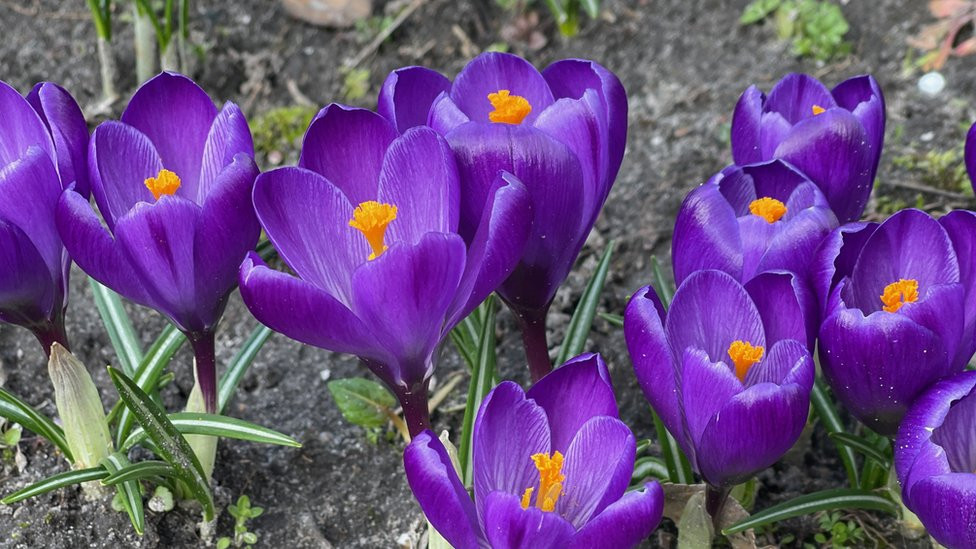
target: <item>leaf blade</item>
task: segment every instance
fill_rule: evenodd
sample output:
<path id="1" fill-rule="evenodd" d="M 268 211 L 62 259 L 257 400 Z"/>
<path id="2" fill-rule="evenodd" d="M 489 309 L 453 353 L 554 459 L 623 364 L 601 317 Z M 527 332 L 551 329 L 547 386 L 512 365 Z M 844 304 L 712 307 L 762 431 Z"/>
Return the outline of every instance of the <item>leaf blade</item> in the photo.
<path id="1" fill-rule="evenodd" d="M 143 535 L 145 526 L 145 516 L 142 497 L 142 490 L 136 479 L 120 479 L 114 483 L 121 497 L 122 506 L 126 511 L 137 534 Z M 110 475 L 101 480 L 102 484 L 108 484 L 108 479 L 119 475 L 120 471 L 131 466 L 127 457 L 118 451 L 104 458 L 101 464 Z"/>
<path id="2" fill-rule="evenodd" d="M 182 434 L 204 435 L 243 440 L 260 443 L 286 446 L 298 448 L 302 446 L 298 441 L 291 437 L 276 431 L 242 420 L 221 415 L 189 412 L 178 412 L 167 416 L 175 428 Z M 126 451 L 144 440 L 148 435 L 144 429 L 140 427 L 133 430 L 121 446 L 122 451 Z"/>
<path id="3" fill-rule="evenodd" d="M 608 273 L 615 242 L 611 240 L 604 251 L 593 275 L 587 284 L 581 296 L 578 304 L 571 318 L 567 333 L 556 359 L 556 364 L 561 366 L 567 359 L 579 355 L 583 350 L 592 325 Z"/>
<path id="4" fill-rule="evenodd" d="M 15 395 L 0 386 L 0 415 L 45 438 L 55 444 L 61 451 L 69 462 L 74 462 L 74 460 L 62 428 L 57 425 L 49 418 Z"/>
<path id="5" fill-rule="evenodd" d="M 137 367 L 143 359 L 143 351 L 130 318 L 124 308 L 120 296 L 94 279 L 89 277 L 89 282 L 93 293 L 95 304 L 119 361 L 122 370 L 130 377 L 134 375 Z"/>
<path id="6" fill-rule="evenodd" d="M 5 497 L 0 502 L 8 505 L 64 487 L 85 482 L 100 480 L 109 474 L 103 467 L 95 467 L 86 469 L 74 470 L 54 475 L 30 485 Z"/>
<path id="7" fill-rule="evenodd" d="M 749 529 L 794 517 L 827 510 L 846 509 L 861 509 L 882 511 L 898 516 L 898 509 L 895 503 L 888 499 L 875 493 L 852 488 L 837 488 L 804 495 L 765 509 L 723 530 L 723 535 L 729 535 L 741 532 Z"/>
<path id="8" fill-rule="evenodd" d="M 460 447 L 458 451 L 458 458 L 465 486 L 473 485 L 473 462 L 471 450 L 473 439 L 473 428 L 474 420 L 481 403 L 492 388 L 497 360 L 495 349 L 495 331 L 497 303 L 494 297 L 490 296 L 478 309 L 483 309 L 483 314 L 480 333 L 478 337 L 478 357 L 476 363 L 472 365 L 472 372 L 462 425 Z"/>
<path id="9" fill-rule="evenodd" d="M 252 363 L 257 354 L 273 333 L 272 329 L 260 324 L 250 335 L 231 360 L 224 374 L 220 380 L 218 388 L 218 412 L 223 412 L 237 388 L 240 381 Z"/>

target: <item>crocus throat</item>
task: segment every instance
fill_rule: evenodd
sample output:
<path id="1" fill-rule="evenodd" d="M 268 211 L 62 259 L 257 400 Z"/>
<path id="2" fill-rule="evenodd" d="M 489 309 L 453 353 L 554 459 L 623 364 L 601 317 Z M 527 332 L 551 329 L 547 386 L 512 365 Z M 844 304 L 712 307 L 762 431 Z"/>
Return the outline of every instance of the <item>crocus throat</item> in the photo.
<path id="1" fill-rule="evenodd" d="M 349 222 L 350 226 L 360 231 L 366 239 L 372 249 L 372 253 L 368 256 L 368 260 L 372 260 L 381 255 L 387 248 L 384 242 L 386 229 L 390 222 L 396 219 L 397 209 L 395 205 L 373 201 L 367 201 L 359 204 L 353 213 L 353 217 Z"/>
<path id="2" fill-rule="evenodd" d="M 551 456 L 546 453 L 540 453 L 530 456 L 540 474 L 539 490 L 535 505 L 539 510 L 550 512 L 554 510 L 556 503 L 562 492 L 562 484 L 566 477 L 561 472 L 564 460 L 564 456 L 557 450 Z M 527 509 L 531 503 L 531 497 L 536 489 L 529 487 L 524 492 L 521 501 L 522 508 Z"/>
<path id="3" fill-rule="evenodd" d="M 750 368 L 762 358 L 764 351 L 763 346 L 753 346 L 748 342 L 740 340 L 736 340 L 731 343 L 728 350 L 728 353 L 733 362 L 736 375 L 740 381 L 744 382 Z"/>
<path id="4" fill-rule="evenodd" d="M 780 220 L 787 212 L 787 206 L 782 202 L 770 197 L 763 197 L 752 201 L 749 205 L 749 210 L 751 214 L 764 219 L 771 224 Z"/>
<path id="5" fill-rule="evenodd" d="M 159 171 L 156 177 L 149 177 L 144 180 L 145 185 L 152 193 L 156 201 L 163 195 L 173 195 L 177 191 L 181 184 L 180 178 L 173 172 L 164 168 Z"/>
<path id="6" fill-rule="evenodd" d="M 488 95 L 488 99 L 495 110 L 488 114 L 489 120 L 494 123 L 502 123 L 516 125 L 521 123 L 526 116 L 531 112 L 532 108 L 530 104 L 526 98 L 516 95 L 510 95 L 510 91 L 502 89 Z"/>
<path id="7" fill-rule="evenodd" d="M 906 303 L 916 302 L 918 299 L 918 281 L 914 279 L 902 279 L 887 285 L 884 289 L 881 299 L 884 311 L 893 313 L 897 311 Z"/>
<path id="8" fill-rule="evenodd" d="M 815 116 L 821 114 L 827 110 L 818 105 L 813 105 L 812 108 L 812 114 Z"/>

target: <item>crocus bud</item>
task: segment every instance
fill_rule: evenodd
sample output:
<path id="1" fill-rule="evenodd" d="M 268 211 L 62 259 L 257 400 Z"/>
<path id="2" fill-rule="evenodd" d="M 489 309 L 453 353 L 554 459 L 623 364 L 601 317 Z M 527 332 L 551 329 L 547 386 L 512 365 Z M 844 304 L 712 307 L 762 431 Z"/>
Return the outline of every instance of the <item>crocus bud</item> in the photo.
<path id="1" fill-rule="evenodd" d="M 55 401 L 63 426 L 68 445 L 73 455 L 75 468 L 80 469 L 95 467 L 114 450 L 112 444 L 104 410 L 97 390 L 85 366 L 73 355 L 58 343 L 53 343 L 49 363 L 49 373 L 55 392 Z"/>

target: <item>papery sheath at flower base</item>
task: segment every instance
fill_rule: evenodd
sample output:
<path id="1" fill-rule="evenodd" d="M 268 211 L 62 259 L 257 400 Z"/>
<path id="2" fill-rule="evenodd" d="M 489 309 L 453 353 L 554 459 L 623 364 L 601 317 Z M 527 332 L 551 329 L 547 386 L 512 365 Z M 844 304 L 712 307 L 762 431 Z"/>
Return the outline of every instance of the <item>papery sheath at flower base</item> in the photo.
<path id="1" fill-rule="evenodd" d="M 858 220 L 863 212 L 873 186 L 882 148 L 885 124 L 885 104 L 879 85 L 871 75 L 863 75 L 848 79 L 829 90 L 818 80 L 808 75 L 791 73 L 779 81 L 767 96 L 755 86 L 749 87 L 741 96 L 735 108 L 731 129 L 731 144 L 734 163 L 744 165 L 779 158 L 787 161 L 804 173 L 820 187 L 840 222 L 845 223 Z"/>
<path id="2" fill-rule="evenodd" d="M 79 107 L 67 91 L 52 83 L 38 83 L 25 98 L 4 82 L 0 82 L 0 111 L 4 120 L 0 133 L 0 266 L 0 321 L 24 326 L 33 332 L 48 355 L 54 342 L 68 348 L 64 322 L 71 259 L 64 248 L 55 223 L 57 203 L 62 190 L 72 184 L 87 196 L 86 151 L 89 137 L 86 122 Z"/>
<path id="3" fill-rule="evenodd" d="M 881 224 L 854 224 L 838 228 L 823 242 L 814 261 L 815 282 L 824 317 L 819 333 L 819 354 L 824 376 L 841 402 L 863 423 L 883 436 L 893 436 L 905 412 L 920 393 L 937 380 L 963 369 L 976 348 L 976 298 L 973 283 L 976 266 L 976 213 L 958 210 L 936 220 L 922 211 L 911 209 L 896 213 Z"/>
<path id="4" fill-rule="evenodd" d="M 521 209 L 528 196 L 524 186 L 510 174 L 499 172 L 482 206 L 485 211 L 468 241 L 459 236 L 460 196 L 456 162 L 445 139 L 429 128 L 413 128 L 400 136 L 389 121 L 368 110 L 329 105 L 311 123 L 304 140 L 299 167 L 280 168 L 259 176 L 254 191 L 254 204 L 261 223 L 281 257 L 297 276 L 269 269 L 254 253 L 241 266 L 240 283 L 243 300 L 258 320 L 293 339 L 330 350 L 356 355 L 398 395 L 412 435 L 428 428 L 427 388 L 441 344 L 452 328 L 485 299 L 511 273 L 522 252 L 532 219 Z"/>
<path id="5" fill-rule="evenodd" d="M 473 442 L 474 500 L 470 497 L 440 440 L 427 430 L 414 437 L 403 453 L 407 479 L 417 500 L 432 526 L 456 549 L 487 547 L 499 549 L 593 548 L 622 549 L 635 546 L 655 529 L 663 512 L 664 495 L 657 482 L 648 483 L 640 490 L 627 491 L 635 460 L 635 437 L 620 419 L 608 372 L 599 354 L 577 356 L 538 381 L 527 393 L 511 381 L 502 382 L 485 397 L 474 423 Z"/>
<path id="6" fill-rule="evenodd" d="M 702 270 L 689 275 L 678 288 L 667 313 L 652 287 L 641 288 L 631 299 L 625 312 L 624 328 L 627 345 L 643 393 L 709 487 L 706 497 L 709 514 L 717 518 L 730 488 L 776 462 L 796 442 L 805 425 L 814 378 L 814 363 L 804 342 L 805 331 L 802 320 L 788 317 L 797 313 L 767 307 L 778 300 L 774 295 L 764 303 L 754 300 L 746 289 L 728 274 L 715 270 Z M 780 286 L 778 291 L 789 292 L 789 287 Z"/>
<path id="7" fill-rule="evenodd" d="M 626 139 L 628 98 L 616 75 L 591 60 L 567 59 L 555 62 L 540 73 L 528 61 L 511 54 L 493 52 L 480 55 L 468 63 L 452 82 L 437 72 L 421 67 L 407 67 L 390 73 L 379 95 L 379 111 L 401 130 L 425 123 L 446 137 L 457 156 L 461 186 L 460 235 L 469 241 L 483 214 L 482 205 L 501 169 L 521 180 L 529 191 L 533 219 L 532 232 L 517 268 L 498 291 L 520 321 L 530 369 L 535 380 L 551 370 L 545 328 L 545 317 L 558 287 L 567 276 L 608 195 L 622 161 Z M 523 210 L 529 216 L 527 204 Z"/>
<path id="8" fill-rule="evenodd" d="M 894 445 L 895 466 L 902 491 L 902 498 L 906 506 L 916 514 L 933 538 L 948 549 L 962 549 L 976 547 L 976 372 L 967 371 L 938 382 L 925 391 L 908 410 L 900 427 Z"/>
<path id="9" fill-rule="evenodd" d="M 255 248 L 260 231 L 251 203 L 251 191 L 258 172 L 253 160 L 253 144 L 246 120 L 237 105 L 227 102 L 219 112 L 207 94 L 189 78 L 173 73 L 162 73 L 140 86 L 118 121 L 103 122 L 93 133 L 89 148 L 89 172 L 92 192 L 104 225 L 88 200 L 74 189 L 64 191 L 58 205 L 58 228 L 65 245 L 78 265 L 96 280 L 134 302 L 160 311 L 186 334 L 194 349 L 197 382 L 206 412 L 216 412 L 216 367 L 214 353 L 214 332 L 229 295 L 236 285 L 238 267 L 248 251 Z"/>

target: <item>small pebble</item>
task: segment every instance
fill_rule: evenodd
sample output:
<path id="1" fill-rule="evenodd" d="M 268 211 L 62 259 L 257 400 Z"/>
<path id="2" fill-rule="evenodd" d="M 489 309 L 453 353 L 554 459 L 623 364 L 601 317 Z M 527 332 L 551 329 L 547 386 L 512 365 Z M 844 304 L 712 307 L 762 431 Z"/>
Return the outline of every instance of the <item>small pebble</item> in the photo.
<path id="1" fill-rule="evenodd" d="M 946 85 L 946 81 L 944 77 L 941 73 L 934 71 L 927 73 L 920 78 L 918 82 L 919 91 L 925 95 L 934 96 L 942 92 Z"/>
<path id="2" fill-rule="evenodd" d="M 933 140 L 935 136 L 934 132 L 929 131 L 931 132 L 926 132 L 920 135 L 919 137 L 920 141 L 924 142 L 928 142 Z"/>

